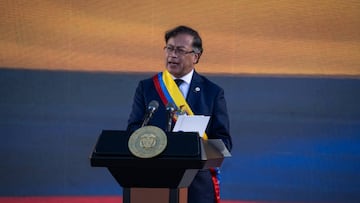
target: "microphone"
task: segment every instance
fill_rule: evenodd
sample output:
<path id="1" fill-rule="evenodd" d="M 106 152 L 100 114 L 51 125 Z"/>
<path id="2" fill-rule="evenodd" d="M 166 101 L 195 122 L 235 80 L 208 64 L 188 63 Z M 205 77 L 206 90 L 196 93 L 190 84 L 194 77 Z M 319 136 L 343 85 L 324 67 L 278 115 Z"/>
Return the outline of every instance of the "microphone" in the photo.
<path id="1" fill-rule="evenodd" d="M 166 106 L 166 110 L 168 114 L 167 113 L 168 117 L 168 122 L 167 131 L 169 132 L 171 131 L 172 123 L 173 116 L 174 114 L 177 110 L 177 108 L 175 104 L 169 102 Z"/>
<path id="2" fill-rule="evenodd" d="M 147 111 L 145 115 L 144 120 L 141 127 L 143 127 L 148 124 L 149 121 L 153 114 L 157 109 L 159 105 L 158 101 L 154 100 L 152 100 L 149 104 L 147 108 Z"/>

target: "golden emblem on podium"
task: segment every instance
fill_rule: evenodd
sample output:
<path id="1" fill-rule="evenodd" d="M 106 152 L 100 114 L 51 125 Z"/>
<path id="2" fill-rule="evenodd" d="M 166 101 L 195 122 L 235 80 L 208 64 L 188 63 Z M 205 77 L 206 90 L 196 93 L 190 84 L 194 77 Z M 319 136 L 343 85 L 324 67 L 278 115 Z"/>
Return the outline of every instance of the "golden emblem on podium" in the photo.
<path id="1" fill-rule="evenodd" d="M 141 158 L 151 158 L 156 156 L 163 152 L 165 150 L 167 143 L 167 138 L 165 132 L 161 129 L 155 126 L 145 126 L 138 129 L 134 132 L 132 134 L 129 139 L 128 143 L 128 147 L 131 153 L 135 156 Z"/>

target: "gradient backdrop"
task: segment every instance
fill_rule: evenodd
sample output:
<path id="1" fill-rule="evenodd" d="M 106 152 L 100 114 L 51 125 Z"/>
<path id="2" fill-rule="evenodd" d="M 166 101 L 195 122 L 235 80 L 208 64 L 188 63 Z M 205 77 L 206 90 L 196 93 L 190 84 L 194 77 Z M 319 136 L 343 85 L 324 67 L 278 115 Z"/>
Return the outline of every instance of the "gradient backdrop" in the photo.
<path id="1" fill-rule="evenodd" d="M 224 87 L 231 118 L 231 131 L 234 141 L 233 157 L 224 161 L 221 197 L 228 202 L 360 202 L 360 1 L 317 1 L 174 1 L 106 1 L 86 0 L 40 1 L 1 0 L 0 5 L 0 137 L 0 202 L 120 202 L 121 189 L 107 171 L 101 168 L 91 168 L 88 157 L 102 129 L 124 129 L 130 110 L 133 94 L 138 81 L 164 69 L 163 51 L 165 31 L 181 24 L 193 27 L 199 31 L 203 39 L 205 51 L 196 69 Z"/>

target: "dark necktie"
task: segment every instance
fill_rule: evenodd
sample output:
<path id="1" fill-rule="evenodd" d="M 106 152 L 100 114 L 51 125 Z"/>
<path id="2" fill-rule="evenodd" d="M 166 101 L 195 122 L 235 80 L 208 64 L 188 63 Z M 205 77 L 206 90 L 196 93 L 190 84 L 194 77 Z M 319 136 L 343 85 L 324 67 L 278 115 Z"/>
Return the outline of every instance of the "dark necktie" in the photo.
<path id="1" fill-rule="evenodd" d="M 184 82 L 182 79 L 176 79 L 174 80 L 178 87 Z"/>

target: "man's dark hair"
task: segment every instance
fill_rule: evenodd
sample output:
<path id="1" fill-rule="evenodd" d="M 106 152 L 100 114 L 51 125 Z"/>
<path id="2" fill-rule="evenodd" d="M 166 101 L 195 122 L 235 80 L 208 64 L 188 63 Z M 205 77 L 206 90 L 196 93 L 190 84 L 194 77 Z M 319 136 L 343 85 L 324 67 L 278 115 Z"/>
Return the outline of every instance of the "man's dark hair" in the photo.
<path id="1" fill-rule="evenodd" d="M 191 28 L 186 26 L 181 25 L 170 30 L 165 33 L 165 42 L 167 43 L 170 38 L 173 37 L 177 36 L 179 34 L 188 34 L 192 36 L 193 36 L 193 42 L 192 46 L 195 53 L 201 55 L 203 51 L 202 44 L 202 40 L 198 32 Z"/>

